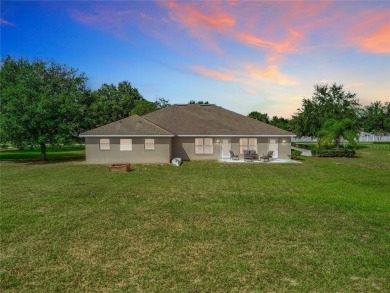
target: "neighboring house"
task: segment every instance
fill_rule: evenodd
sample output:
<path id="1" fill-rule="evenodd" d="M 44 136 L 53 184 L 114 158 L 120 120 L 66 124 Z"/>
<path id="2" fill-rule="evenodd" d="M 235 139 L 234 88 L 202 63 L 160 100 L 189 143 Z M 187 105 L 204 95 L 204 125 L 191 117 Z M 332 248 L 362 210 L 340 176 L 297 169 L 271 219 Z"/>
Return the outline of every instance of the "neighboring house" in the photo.
<path id="1" fill-rule="evenodd" d="M 270 150 L 274 150 L 274 158 L 288 158 L 291 152 L 291 139 L 295 134 L 214 105 L 204 104 L 186 104 L 182 105 L 173 105 L 148 114 L 141 117 L 136 115 L 84 132 L 79 136 L 85 138 L 86 152 L 86 163 L 168 163 L 174 158 L 178 157 L 184 160 L 205 160 L 225 158 L 230 158 L 230 150 L 243 157 L 243 150 L 254 150 L 261 154 L 266 153 Z"/>

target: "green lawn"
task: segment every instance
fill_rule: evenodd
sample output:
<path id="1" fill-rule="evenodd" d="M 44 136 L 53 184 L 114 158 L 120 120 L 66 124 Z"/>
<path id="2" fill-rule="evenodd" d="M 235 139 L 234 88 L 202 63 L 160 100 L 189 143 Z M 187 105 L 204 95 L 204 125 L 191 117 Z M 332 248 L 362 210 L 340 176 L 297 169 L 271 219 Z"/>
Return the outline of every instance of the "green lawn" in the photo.
<path id="1" fill-rule="evenodd" d="M 18 292 L 121 292 L 271 292 L 390 292 L 390 146 L 371 146 L 357 150 L 358 159 L 304 158 L 301 164 L 223 164 L 216 162 L 186 162 L 180 167 L 169 165 L 134 165 L 129 173 L 109 174 L 105 165 L 86 165 L 83 161 L 83 148 L 48 149 L 48 163 L 38 162 L 39 151 L 1 151 L 1 291 Z"/>

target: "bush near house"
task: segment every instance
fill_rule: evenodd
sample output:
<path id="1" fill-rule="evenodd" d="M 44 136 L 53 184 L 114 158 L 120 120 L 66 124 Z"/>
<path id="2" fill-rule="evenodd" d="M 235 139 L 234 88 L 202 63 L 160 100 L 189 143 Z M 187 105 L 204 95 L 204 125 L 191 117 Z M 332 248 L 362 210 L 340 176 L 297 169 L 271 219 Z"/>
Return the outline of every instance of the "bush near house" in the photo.
<path id="1" fill-rule="evenodd" d="M 312 151 L 312 155 L 318 157 L 345 157 L 350 158 L 355 157 L 355 150 L 351 149 L 313 149 Z"/>
<path id="2" fill-rule="evenodd" d="M 292 149 L 291 152 L 291 159 L 298 160 L 300 157 L 302 153 L 302 151 Z"/>

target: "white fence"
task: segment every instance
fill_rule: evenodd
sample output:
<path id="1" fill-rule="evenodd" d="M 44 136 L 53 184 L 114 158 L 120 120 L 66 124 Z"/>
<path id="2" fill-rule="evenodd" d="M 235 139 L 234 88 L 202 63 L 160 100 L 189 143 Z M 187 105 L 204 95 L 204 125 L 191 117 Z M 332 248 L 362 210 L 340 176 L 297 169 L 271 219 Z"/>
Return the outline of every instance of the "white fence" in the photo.
<path id="1" fill-rule="evenodd" d="M 360 133 L 358 140 L 360 142 L 390 142 L 390 135 L 383 136 L 377 135 L 375 135 L 371 133 Z M 303 137 L 297 138 L 299 137 L 294 137 L 293 139 L 292 137 L 292 142 L 313 142 L 313 143 L 317 142 L 317 138 L 307 137 Z"/>
<path id="2" fill-rule="evenodd" d="M 377 135 L 375 135 L 371 133 L 361 133 L 359 137 L 359 142 L 375 142 L 373 141 L 382 142 L 390 142 L 390 135 L 383 136 Z"/>

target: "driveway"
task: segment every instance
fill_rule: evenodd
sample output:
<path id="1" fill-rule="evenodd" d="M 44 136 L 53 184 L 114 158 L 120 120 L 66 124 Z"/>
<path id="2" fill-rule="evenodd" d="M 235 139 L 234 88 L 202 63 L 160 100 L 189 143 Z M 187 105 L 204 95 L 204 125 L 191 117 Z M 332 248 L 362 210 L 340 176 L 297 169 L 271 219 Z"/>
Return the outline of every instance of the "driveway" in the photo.
<path id="1" fill-rule="evenodd" d="M 302 148 L 291 147 L 291 149 L 294 149 L 302 152 L 302 156 L 312 156 L 311 150 L 301 149 Z"/>

